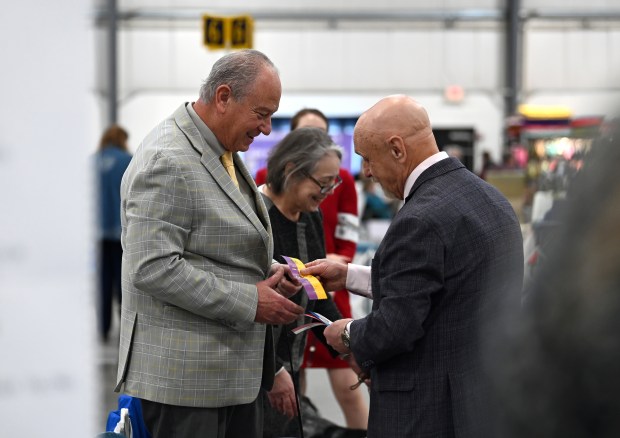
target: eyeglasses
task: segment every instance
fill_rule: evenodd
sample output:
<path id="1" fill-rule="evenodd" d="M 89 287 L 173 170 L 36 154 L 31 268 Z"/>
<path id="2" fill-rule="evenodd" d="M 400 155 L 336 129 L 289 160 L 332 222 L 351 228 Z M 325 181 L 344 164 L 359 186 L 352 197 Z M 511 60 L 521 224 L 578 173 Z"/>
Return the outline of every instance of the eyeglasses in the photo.
<path id="1" fill-rule="evenodd" d="M 326 194 L 335 189 L 342 183 L 342 179 L 338 174 L 336 177 L 333 184 L 328 185 L 324 185 L 322 184 L 308 173 L 305 173 L 306 176 L 316 184 L 320 187 L 320 193 L 322 194 Z"/>

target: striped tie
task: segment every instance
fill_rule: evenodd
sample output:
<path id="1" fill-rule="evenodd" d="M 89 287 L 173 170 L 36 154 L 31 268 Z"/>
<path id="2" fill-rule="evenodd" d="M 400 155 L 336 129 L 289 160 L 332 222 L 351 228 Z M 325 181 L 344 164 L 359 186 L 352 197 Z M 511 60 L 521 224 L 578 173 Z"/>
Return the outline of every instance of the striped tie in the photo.
<path id="1" fill-rule="evenodd" d="M 236 175 L 232 156 L 232 152 L 228 151 L 226 151 L 221 157 L 221 161 L 232 180 L 237 187 L 239 187 L 238 181 Z"/>

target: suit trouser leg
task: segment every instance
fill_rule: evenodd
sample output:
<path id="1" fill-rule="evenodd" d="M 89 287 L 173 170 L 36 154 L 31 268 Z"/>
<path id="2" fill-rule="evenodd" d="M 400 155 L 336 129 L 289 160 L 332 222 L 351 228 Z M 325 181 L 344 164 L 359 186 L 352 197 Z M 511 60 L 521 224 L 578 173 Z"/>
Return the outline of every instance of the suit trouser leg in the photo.
<path id="1" fill-rule="evenodd" d="M 99 320 L 99 332 L 102 339 L 107 341 L 112 322 L 112 317 L 113 301 L 115 297 L 120 305 L 122 299 L 121 286 L 122 254 L 122 247 L 120 241 L 108 240 L 103 239 L 99 243 L 98 273 L 99 278 L 98 316 Z"/>
<path id="2" fill-rule="evenodd" d="M 152 438 L 262 438 L 263 422 L 263 407 L 261 397 L 259 397 L 253 402 L 248 404 L 217 408 L 199 408 L 169 405 L 141 399 L 144 420 L 147 428 L 151 434 Z"/>
<path id="3" fill-rule="evenodd" d="M 111 251 L 110 242 L 102 239 L 99 243 L 98 273 L 99 277 L 98 304 L 99 333 L 102 340 L 107 340 L 111 324 L 112 301 L 114 282 L 114 276 L 112 258 L 113 256 Z"/>
<path id="4" fill-rule="evenodd" d="M 122 258 L 123 252 L 121 243 L 120 242 L 114 242 L 111 249 L 112 255 L 112 264 L 113 292 L 113 296 L 117 301 L 119 305 L 119 318 L 120 316 L 120 305 L 122 302 Z"/>

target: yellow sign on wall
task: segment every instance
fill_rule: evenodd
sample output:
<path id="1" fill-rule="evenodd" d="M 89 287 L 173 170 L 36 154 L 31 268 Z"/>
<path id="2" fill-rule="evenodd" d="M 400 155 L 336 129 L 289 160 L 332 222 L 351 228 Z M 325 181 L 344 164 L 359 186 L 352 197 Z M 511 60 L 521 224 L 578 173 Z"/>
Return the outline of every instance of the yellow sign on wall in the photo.
<path id="1" fill-rule="evenodd" d="M 221 17 L 204 14 L 203 17 L 203 42 L 206 47 L 214 50 L 227 48 L 236 49 L 252 48 L 253 44 L 253 19 L 249 16 Z"/>
<path id="2" fill-rule="evenodd" d="M 227 24 L 226 26 L 227 18 L 207 15 L 203 15 L 203 44 L 210 49 L 225 49 Z"/>
<path id="3" fill-rule="evenodd" d="M 249 16 L 230 17 L 230 30 L 231 28 L 230 40 L 231 48 L 236 49 L 252 48 L 253 44 L 253 19 Z"/>

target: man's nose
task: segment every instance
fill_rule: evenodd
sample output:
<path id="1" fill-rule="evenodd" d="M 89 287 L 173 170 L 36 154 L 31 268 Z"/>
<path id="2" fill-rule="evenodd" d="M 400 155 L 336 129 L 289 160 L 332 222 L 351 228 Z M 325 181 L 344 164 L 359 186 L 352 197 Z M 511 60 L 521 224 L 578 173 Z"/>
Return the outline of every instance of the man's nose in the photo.
<path id="1" fill-rule="evenodd" d="M 272 130 L 272 124 L 271 117 L 268 117 L 263 121 L 259 127 L 260 132 L 264 135 L 266 136 L 270 134 Z"/>

